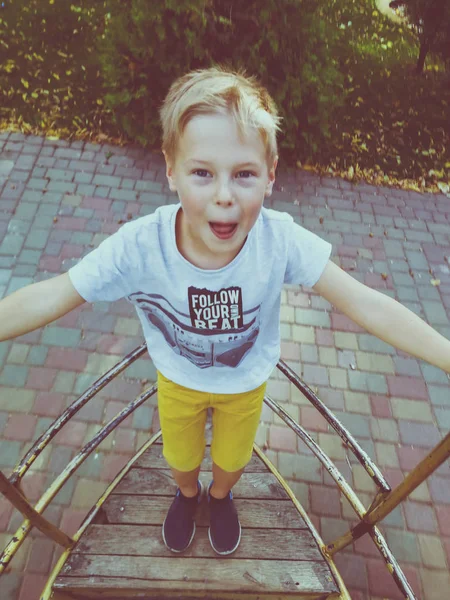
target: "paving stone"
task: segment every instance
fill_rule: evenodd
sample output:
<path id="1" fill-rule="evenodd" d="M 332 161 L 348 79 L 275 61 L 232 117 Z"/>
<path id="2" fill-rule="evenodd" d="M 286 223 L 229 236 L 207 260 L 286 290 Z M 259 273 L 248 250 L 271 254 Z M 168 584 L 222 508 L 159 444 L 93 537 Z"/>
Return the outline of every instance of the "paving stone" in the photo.
<path id="1" fill-rule="evenodd" d="M 36 213 L 38 206 L 35 204 L 28 203 L 23 201 L 21 201 L 18 205 L 15 211 L 15 218 L 22 220 L 27 220 L 32 221 Z"/>
<path id="2" fill-rule="evenodd" d="M 344 389 L 348 389 L 348 385 L 347 372 L 345 369 L 342 369 L 331 367 L 328 370 L 330 381 L 330 386 L 333 388 Z"/>
<path id="3" fill-rule="evenodd" d="M 274 400 L 278 402 L 282 402 L 286 403 L 289 402 L 290 396 L 290 391 L 291 385 L 289 381 L 285 380 L 274 380 L 272 379 L 267 382 L 266 393 Z M 291 409 L 295 409 L 297 407 L 291 407 Z"/>
<path id="4" fill-rule="evenodd" d="M 20 388 L 24 386 L 27 378 L 28 372 L 27 367 L 23 366 L 15 365 L 11 365 L 7 364 L 4 367 L 0 375 L 0 385 L 5 386 L 12 386 Z"/>
<path id="5" fill-rule="evenodd" d="M 311 344 L 315 344 L 315 332 L 313 327 L 302 326 L 298 325 L 292 325 L 292 338 L 294 342 L 298 342 Z"/>
<path id="6" fill-rule="evenodd" d="M 433 447 L 440 441 L 441 437 L 438 430 L 434 425 L 422 423 L 416 423 L 399 420 L 398 424 L 401 440 L 404 444 L 408 444 L 426 448 Z"/>
<path id="7" fill-rule="evenodd" d="M 399 441 L 399 433 L 398 429 L 397 424 L 394 420 L 390 419 L 372 418 L 370 422 L 371 422 L 372 435 L 373 439 L 386 442 L 395 443 Z"/>
<path id="8" fill-rule="evenodd" d="M 101 478 L 102 472 L 104 465 L 105 455 L 101 452 L 94 452 L 85 462 L 82 466 L 78 472 L 79 476 L 83 478 L 95 479 L 99 480 Z"/>
<path id="9" fill-rule="evenodd" d="M 426 320 L 431 324 L 448 324 L 449 322 L 445 309 L 441 303 L 424 300 L 423 299 L 422 304 L 426 316 Z"/>
<path id="10" fill-rule="evenodd" d="M 400 375 L 405 375 L 415 377 L 422 375 L 420 369 L 417 359 L 413 359 L 396 356 L 393 359 L 395 367 L 395 372 Z"/>
<path id="11" fill-rule="evenodd" d="M 431 496 L 434 502 L 442 504 L 450 504 L 450 477 L 441 477 L 435 473 L 429 477 L 428 481 L 427 481 Z"/>
<path id="12" fill-rule="evenodd" d="M 148 360 L 144 360 L 140 359 L 132 364 L 127 368 L 126 373 L 127 378 L 136 379 L 146 379 L 152 381 L 156 381 L 157 376 L 155 367 L 153 363 Z"/>
<path id="13" fill-rule="evenodd" d="M 420 367 L 424 378 L 427 383 L 436 384 L 449 385 L 449 378 L 447 374 L 443 370 L 436 367 L 427 363 L 421 362 Z"/>
<path id="14" fill-rule="evenodd" d="M 4 440 L 0 439 L 0 468 L 10 467 L 10 468 L 15 466 L 19 460 L 21 455 L 21 442 L 17 441 L 8 440 Z"/>
<path id="15" fill-rule="evenodd" d="M 450 407 L 450 395 L 448 391 L 448 387 L 429 385 L 428 390 L 430 398 L 432 404 L 440 406 L 446 406 Z"/>
<path id="16" fill-rule="evenodd" d="M 71 183 L 66 181 L 61 181 L 51 180 L 46 188 L 51 192 L 60 193 L 60 194 L 69 193 L 75 193 L 76 185 L 75 183 Z M 46 199 L 48 202 L 47 193 L 46 195 Z"/>
<path id="17" fill-rule="evenodd" d="M 297 438 L 294 432 L 285 426 L 283 425 L 278 425 L 272 424 L 269 426 L 268 441 L 268 446 L 273 450 L 278 451 L 280 450 L 290 452 L 295 452 L 297 445 Z"/>
<path id="18" fill-rule="evenodd" d="M 25 241 L 25 247 L 35 249 L 41 249 L 45 248 L 48 240 L 49 234 L 49 230 L 43 230 L 35 229 L 29 233 Z"/>
<path id="19" fill-rule="evenodd" d="M 395 398 L 391 398 L 392 411 L 395 418 L 416 421 L 432 423 L 434 421 L 430 406 L 426 403 L 422 401 L 416 401 L 407 399 Z"/>
<path id="20" fill-rule="evenodd" d="M 450 430 L 450 409 L 438 408 L 434 408 L 434 412 L 436 416 L 436 420 L 439 428 L 445 433 L 448 433 Z"/>
<path id="21" fill-rule="evenodd" d="M 294 307 L 285 305 L 282 305 L 280 309 L 280 322 L 294 323 L 295 321 L 295 311 Z"/>
<path id="22" fill-rule="evenodd" d="M 77 347 L 81 337 L 81 332 L 75 329 L 63 328 L 55 326 L 50 326 L 45 328 L 42 337 L 42 342 L 44 345 L 65 347 L 70 347 L 74 348 Z"/>
<path id="23" fill-rule="evenodd" d="M 401 303 L 415 301 L 419 302 L 419 298 L 418 293 L 416 289 L 412 287 L 396 286 L 396 292 L 398 299 Z"/>
<path id="24" fill-rule="evenodd" d="M 344 391 L 345 402 L 345 406 L 348 411 L 351 412 L 363 414 L 370 415 L 372 414 L 370 401 L 368 395 L 364 393 L 357 393 L 349 391 Z"/>
<path id="25" fill-rule="evenodd" d="M 3 410 L 7 412 L 26 412 L 30 411 L 33 405 L 36 393 L 35 391 L 23 389 L 18 389 L 13 387 L 9 387 L 4 385 L 0 385 L 0 410 Z"/>
<path id="26" fill-rule="evenodd" d="M 396 287 L 399 286 L 415 286 L 417 281 L 416 279 L 412 277 L 409 273 L 397 272 L 393 272 L 392 274 L 392 278 L 394 283 Z"/>
<path id="27" fill-rule="evenodd" d="M 301 478 L 301 473 L 302 469 L 301 466 L 302 458 L 295 453 L 279 451 L 278 454 L 278 468 L 283 477 L 288 478 L 293 478 L 297 477 Z"/>
<path id="28" fill-rule="evenodd" d="M 420 555 L 417 536 L 411 532 L 396 530 L 388 530 L 386 533 L 386 538 L 391 550 L 398 561 L 404 561 L 410 563 L 420 564 L 421 560 Z"/>
<path id="29" fill-rule="evenodd" d="M 352 414 L 344 412 L 337 412 L 336 410 L 335 415 L 338 419 L 349 431 L 353 436 L 363 438 L 371 438 L 370 431 L 369 420 L 367 417 L 355 414 Z"/>
<path id="30" fill-rule="evenodd" d="M 370 392 L 378 394 L 385 394 L 388 392 L 388 388 L 385 376 L 367 372 L 350 370 L 348 373 L 349 381 L 349 387 L 353 390 Z"/>
<path id="31" fill-rule="evenodd" d="M 321 448 L 333 461 L 338 460 L 345 460 L 346 454 L 346 450 L 340 437 L 335 433 L 329 433 L 319 432 L 319 445 Z"/>
<path id="32" fill-rule="evenodd" d="M 297 324 L 304 325 L 310 325 L 328 328 L 330 325 L 330 317 L 328 313 L 324 311 L 315 310 L 311 309 L 301 309 L 295 308 L 295 320 Z"/>
<path id="33" fill-rule="evenodd" d="M 33 177 L 34 178 L 30 178 L 27 184 L 27 188 L 30 190 L 42 190 L 47 189 L 48 183 L 48 179 L 43 178 L 39 178 Z M 28 199 L 28 195 L 26 195 L 27 200 Z"/>
<path id="34" fill-rule="evenodd" d="M 438 533 L 437 523 L 433 508 L 422 503 L 414 502 L 409 499 L 404 503 L 404 510 L 407 524 L 409 529 L 416 532 L 423 532 Z"/>
<path id="35" fill-rule="evenodd" d="M 135 190 L 139 191 L 150 192 L 155 192 L 160 193 L 162 190 L 162 184 L 158 182 L 152 181 L 147 180 L 149 181 L 137 180 L 135 186 Z"/>
<path id="36" fill-rule="evenodd" d="M 380 354 L 367 353 L 361 352 L 356 352 L 356 358 L 357 364 L 359 369 L 367 371 L 372 371 L 380 373 L 394 373 L 395 371 L 393 362 L 391 357 Z"/>
<path id="37" fill-rule="evenodd" d="M 382 442 L 375 443 L 376 458 L 377 458 L 376 464 L 382 467 L 399 468 L 399 462 L 397 454 L 395 445 Z"/>
<path id="38" fill-rule="evenodd" d="M 303 369 L 302 375 L 305 381 L 310 385 L 316 384 L 317 385 L 328 385 L 328 376 L 327 369 L 324 367 L 316 365 L 304 364 Z"/>
<path id="39" fill-rule="evenodd" d="M 439 571 L 435 569 L 421 568 L 420 573 L 424 590 L 426 590 L 426 600 L 443 600 L 443 590 L 446 590 L 450 589 L 450 573 L 443 571 Z"/>
<path id="40" fill-rule="evenodd" d="M 10 351 L 8 357 L 8 362 L 11 363 L 24 364 L 30 347 L 28 344 L 13 343 Z"/>
<path id="41" fill-rule="evenodd" d="M 0 255 L 9 255 L 16 256 L 19 254 L 25 240 L 25 236 L 15 233 L 13 234 L 6 234 L 0 246 Z"/>
<path id="42" fill-rule="evenodd" d="M 358 350 L 358 338 L 355 334 L 351 333 L 341 332 L 334 332 L 334 337 L 335 343 L 337 348 L 342 349 Z"/>
<path id="43" fill-rule="evenodd" d="M 372 335 L 364 334 L 359 334 L 357 337 L 359 349 L 363 351 L 379 353 L 384 354 L 396 355 L 397 353 L 396 349 L 392 346 L 386 343 L 380 339 Z"/>
<path id="44" fill-rule="evenodd" d="M 437 301 L 441 301 L 441 298 L 438 290 L 434 287 L 429 287 L 419 286 L 417 289 L 419 298 Z"/>
<path id="45" fill-rule="evenodd" d="M 93 180 L 93 184 L 97 186 L 106 186 L 110 188 L 119 188 L 121 181 L 121 177 L 117 177 L 109 175 L 104 175 L 96 174 Z"/>
<path id="46" fill-rule="evenodd" d="M 329 348 L 319 347 L 319 359 L 321 364 L 327 366 L 337 366 L 337 353 L 335 348 Z"/>
<path id="47" fill-rule="evenodd" d="M 317 347 L 313 345 L 302 344 L 300 348 L 301 354 L 301 358 L 302 362 L 317 363 L 319 362 Z"/>
<path id="48" fill-rule="evenodd" d="M 19 592 L 22 582 L 22 577 L 21 573 L 15 572 L 5 572 L 2 576 L 2 600 L 17 600 Z M 5 539 L 4 542 L 10 541 Z M 1 545 L 4 547 L 5 543 Z"/>
<path id="49" fill-rule="evenodd" d="M 406 258 L 404 250 L 402 245 L 399 241 L 389 240 L 384 240 L 383 242 L 385 251 L 387 257 L 392 258 L 400 258 L 404 259 Z"/>

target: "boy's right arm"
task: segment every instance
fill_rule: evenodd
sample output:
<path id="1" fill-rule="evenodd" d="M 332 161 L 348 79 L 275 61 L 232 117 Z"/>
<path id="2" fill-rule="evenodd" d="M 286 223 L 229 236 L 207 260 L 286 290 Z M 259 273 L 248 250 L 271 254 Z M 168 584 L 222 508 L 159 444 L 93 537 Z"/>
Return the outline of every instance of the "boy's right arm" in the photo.
<path id="1" fill-rule="evenodd" d="M 0 301 L 0 342 L 25 334 L 56 320 L 85 302 L 75 289 L 69 277 L 68 272 L 50 279 L 25 286 Z"/>

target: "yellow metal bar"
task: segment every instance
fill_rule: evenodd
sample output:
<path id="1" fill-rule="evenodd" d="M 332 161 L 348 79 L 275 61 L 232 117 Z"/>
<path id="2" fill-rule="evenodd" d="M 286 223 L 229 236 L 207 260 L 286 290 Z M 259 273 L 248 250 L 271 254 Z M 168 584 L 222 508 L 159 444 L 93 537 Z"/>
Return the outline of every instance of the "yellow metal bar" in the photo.
<path id="1" fill-rule="evenodd" d="M 450 457 L 450 434 L 449 432 L 426 457 L 407 475 L 403 481 L 382 500 L 378 506 L 377 506 L 364 517 L 364 521 L 372 525 L 380 521 L 391 512 L 425 480 L 432 473 Z"/>
<path id="2" fill-rule="evenodd" d="M 328 553 L 333 554 L 347 546 L 360 537 L 371 530 L 373 526 L 384 518 L 391 512 L 411 493 L 432 473 L 443 463 L 450 457 L 450 432 L 437 445 L 404 479 L 399 485 L 382 499 L 373 509 L 368 511 L 361 522 L 342 536 L 337 539 L 327 546 Z"/>
<path id="3" fill-rule="evenodd" d="M 27 518 L 15 533 L 6 547 L 0 557 L 0 576 L 4 573 L 10 562 L 32 529 L 31 521 Z"/>
<path id="4" fill-rule="evenodd" d="M 0 470 L 0 490 L 4 495 L 13 505 L 19 511 L 30 520 L 31 524 L 36 527 L 44 534 L 57 543 L 67 548 L 72 545 L 73 540 L 54 525 L 47 520 L 32 507 L 28 501 L 15 486 L 11 484 L 4 474 Z"/>

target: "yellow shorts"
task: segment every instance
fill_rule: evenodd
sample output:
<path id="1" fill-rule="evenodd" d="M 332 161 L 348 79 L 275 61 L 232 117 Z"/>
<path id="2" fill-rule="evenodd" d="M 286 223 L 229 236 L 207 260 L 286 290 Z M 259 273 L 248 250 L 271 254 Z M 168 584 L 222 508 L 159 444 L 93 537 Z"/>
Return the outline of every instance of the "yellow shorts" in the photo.
<path id="1" fill-rule="evenodd" d="M 213 438 L 211 445 L 212 461 L 225 471 L 232 472 L 242 469 L 250 461 L 254 441 L 260 418 L 266 383 L 249 392 L 234 394 L 215 394 L 193 390 L 179 385 L 166 378 L 158 370 L 158 406 L 163 442 L 163 454 L 170 466 L 177 470 L 187 472 L 195 469 L 202 463 L 205 447 L 204 432 L 208 408 L 212 408 Z"/>

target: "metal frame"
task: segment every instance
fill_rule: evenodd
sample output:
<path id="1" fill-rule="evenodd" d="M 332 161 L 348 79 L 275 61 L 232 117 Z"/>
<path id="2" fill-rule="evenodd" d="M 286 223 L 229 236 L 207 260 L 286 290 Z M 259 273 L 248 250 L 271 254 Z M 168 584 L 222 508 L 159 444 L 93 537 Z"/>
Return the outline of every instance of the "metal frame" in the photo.
<path id="1" fill-rule="evenodd" d="M 437 445 L 393 491 L 387 482 L 382 473 L 347 430 L 313 392 L 284 361 L 280 360 L 277 367 L 303 394 L 328 422 L 359 461 L 379 489 L 370 507 L 366 509 L 338 469 L 308 433 L 275 401 L 266 395 L 264 401 L 296 434 L 315 455 L 326 469 L 359 517 L 359 523 L 345 534 L 329 544 L 325 545 L 302 507 L 273 465 L 255 444 L 254 448 L 258 455 L 278 478 L 304 519 L 309 525 L 324 556 L 332 569 L 346 600 L 349 596 L 333 561 L 333 555 L 366 533 L 370 535 L 404 597 L 409 600 L 416 600 L 411 587 L 376 524 L 394 509 L 417 487 L 450 456 L 450 433 Z M 0 556 L 0 572 L 1 576 L 31 530 L 36 527 L 51 539 L 66 548 L 49 579 L 42 600 L 49 598 L 54 579 L 70 553 L 73 546 L 97 513 L 104 501 L 139 456 L 160 436 L 160 432 L 147 441 L 108 487 L 105 492 L 88 514 L 76 534 L 71 538 L 44 518 L 42 513 L 67 481 L 98 445 L 127 417 L 157 391 L 157 385 L 151 386 L 130 403 L 112 419 L 84 446 L 43 494 L 34 507 L 28 501 L 21 488 L 21 480 L 38 456 L 68 421 L 108 383 L 147 351 L 144 343 L 131 352 L 95 382 L 55 420 L 49 428 L 33 445 L 7 479 L 0 471 L 0 490 L 26 518 Z"/>

